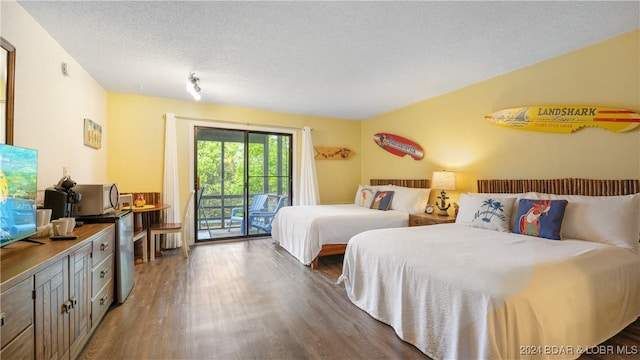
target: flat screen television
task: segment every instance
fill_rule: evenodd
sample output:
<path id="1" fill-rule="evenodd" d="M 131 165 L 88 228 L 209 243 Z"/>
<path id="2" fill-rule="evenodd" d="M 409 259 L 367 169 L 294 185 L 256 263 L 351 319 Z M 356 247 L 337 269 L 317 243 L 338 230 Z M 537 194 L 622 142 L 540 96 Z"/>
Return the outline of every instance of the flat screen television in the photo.
<path id="1" fill-rule="evenodd" d="M 37 150 L 3 144 L 0 144 L 0 247 L 7 245 L 16 241 L 24 239 L 35 234 L 37 230 L 36 225 L 37 166 Z"/>

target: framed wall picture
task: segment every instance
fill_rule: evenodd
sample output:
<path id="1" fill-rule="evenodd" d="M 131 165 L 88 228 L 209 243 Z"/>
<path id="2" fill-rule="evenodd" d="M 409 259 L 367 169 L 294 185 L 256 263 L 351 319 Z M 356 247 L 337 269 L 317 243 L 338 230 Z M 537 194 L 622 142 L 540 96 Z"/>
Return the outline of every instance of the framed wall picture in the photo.
<path id="1" fill-rule="evenodd" d="M 0 83 L 4 88 L 0 88 L 0 143 L 12 145 L 13 141 L 14 115 L 15 72 L 16 48 L 5 39 L 0 36 L 0 74 L 5 75 L 0 79 Z"/>
<path id="2" fill-rule="evenodd" d="M 84 118 L 84 145 L 91 147 L 95 149 L 101 149 L 101 141 L 102 129 L 100 125 L 89 119 Z"/>

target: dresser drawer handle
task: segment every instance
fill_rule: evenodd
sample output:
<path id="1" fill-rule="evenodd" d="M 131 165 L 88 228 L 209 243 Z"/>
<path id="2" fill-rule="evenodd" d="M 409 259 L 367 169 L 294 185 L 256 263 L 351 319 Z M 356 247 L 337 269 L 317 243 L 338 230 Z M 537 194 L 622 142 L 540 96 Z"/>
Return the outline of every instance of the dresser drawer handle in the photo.
<path id="1" fill-rule="evenodd" d="M 5 324 L 5 318 L 6 316 L 4 312 L 0 313 L 0 326 L 4 326 Z"/>
<path id="2" fill-rule="evenodd" d="M 107 269 L 103 270 L 100 273 L 100 278 L 105 278 L 109 272 L 109 270 Z"/>
<path id="3" fill-rule="evenodd" d="M 109 243 L 107 242 L 103 243 L 100 246 L 101 251 L 102 251 L 106 250 L 109 246 Z"/>
<path id="4" fill-rule="evenodd" d="M 107 302 L 108 298 L 108 294 L 105 294 L 100 300 L 100 305 L 104 305 Z"/>
<path id="5" fill-rule="evenodd" d="M 71 301 L 69 300 L 68 300 L 64 302 L 62 307 L 63 313 L 69 313 L 73 306 Z"/>

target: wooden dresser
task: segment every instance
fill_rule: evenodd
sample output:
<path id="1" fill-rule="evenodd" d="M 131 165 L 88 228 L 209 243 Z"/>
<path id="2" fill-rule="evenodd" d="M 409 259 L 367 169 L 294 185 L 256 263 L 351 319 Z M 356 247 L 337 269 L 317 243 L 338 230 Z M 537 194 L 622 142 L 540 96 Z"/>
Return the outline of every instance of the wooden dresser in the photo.
<path id="1" fill-rule="evenodd" d="M 114 291 L 114 260 L 115 232 L 113 224 L 89 224 L 73 230 L 78 237 L 74 240 L 62 240 L 38 239 L 43 245 L 17 241 L 0 249 L 0 339 L 1 343 L 0 358 L 7 359 L 75 359 L 82 349 L 113 301 Z"/>

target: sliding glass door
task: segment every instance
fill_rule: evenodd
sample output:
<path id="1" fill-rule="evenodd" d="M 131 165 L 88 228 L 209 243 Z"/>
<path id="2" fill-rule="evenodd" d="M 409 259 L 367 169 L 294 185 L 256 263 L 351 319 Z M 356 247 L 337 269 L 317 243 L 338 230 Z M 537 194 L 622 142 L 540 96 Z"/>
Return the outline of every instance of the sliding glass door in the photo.
<path id="1" fill-rule="evenodd" d="M 197 232 L 196 241 L 200 241 L 255 236 L 262 236 L 270 234 L 273 219 L 278 210 L 291 203 L 292 166 L 291 162 L 292 146 L 291 134 L 205 127 L 195 127 L 195 174 L 197 191 L 195 219 Z"/>

